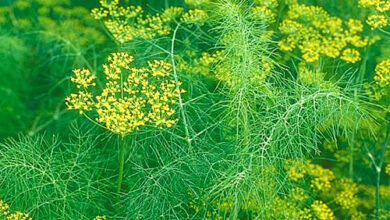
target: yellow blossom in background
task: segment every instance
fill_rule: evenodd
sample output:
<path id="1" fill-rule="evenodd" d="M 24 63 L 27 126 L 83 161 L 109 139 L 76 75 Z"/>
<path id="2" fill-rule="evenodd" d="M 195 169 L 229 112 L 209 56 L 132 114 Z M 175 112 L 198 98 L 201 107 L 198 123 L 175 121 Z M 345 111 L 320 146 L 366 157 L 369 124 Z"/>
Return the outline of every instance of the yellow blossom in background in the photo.
<path id="1" fill-rule="evenodd" d="M 133 57 L 126 53 L 113 53 L 108 59 L 108 63 L 103 66 L 106 81 L 105 86 L 99 95 L 93 96 L 91 90 L 96 84 L 92 81 L 96 78 L 86 69 L 72 71 L 75 75 L 72 79 L 79 91 L 70 95 L 66 99 L 66 103 L 69 109 L 73 109 L 77 110 L 82 114 L 93 110 L 97 115 L 96 122 L 100 123 L 107 129 L 123 136 L 145 125 L 150 124 L 159 127 L 170 127 L 178 121 L 171 118 L 175 114 L 174 105 L 178 96 L 184 90 L 179 90 L 180 82 L 178 84 L 170 77 L 171 65 L 165 61 L 155 60 L 148 63 L 148 68 L 138 68 L 132 67 Z"/>
<path id="2" fill-rule="evenodd" d="M 284 168 L 286 170 L 288 178 L 293 181 L 297 181 L 303 178 L 306 173 L 305 164 L 300 161 L 289 160 L 287 161 L 286 162 Z"/>
<path id="3" fill-rule="evenodd" d="M 130 41 L 135 38 L 143 38 L 150 39 L 158 35 L 169 35 L 170 29 L 166 24 L 170 18 L 168 17 L 163 17 L 158 14 L 154 16 L 143 16 L 144 12 L 141 6 L 133 6 L 133 5 L 125 7 L 119 6 L 119 0 L 108 1 L 106 0 L 101 0 L 100 3 L 102 7 L 100 8 L 96 8 L 92 10 L 92 15 L 95 19 L 102 20 L 109 31 L 112 33 L 113 37 L 121 43 L 124 43 Z"/>
<path id="4" fill-rule="evenodd" d="M 254 7 L 251 10 L 251 16 L 256 19 L 267 22 L 268 23 L 274 23 L 276 19 L 276 16 L 277 8 L 279 4 L 277 0 L 266 0 L 264 1 L 256 0 L 255 3 Z"/>
<path id="5" fill-rule="evenodd" d="M 11 213 L 8 217 L 7 215 L 7 220 L 32 220 L 32 218 L 28 215 L 30 214 L 20 212 L 18 211 L 14 212 L 16 213 Z"/>
<path id="6" fill-rule="evenodd" d="M 360 0 L 359 2 L 359 6 L 363 8 L 367 8 L 372 10 L 375 13 L 370 13 L 367 19 L 366 23 L 370 26 L 372 30 L 379 28 L 383 28 L 387 26 L 388 24 L 388 17 L 387 13 L 390 9 L 390 2 L 387 0 Z"/>
<path id="7" fill-rule="evenodd" d="M 104 0 L 100 0 L 101 7 L 92 9 L 91 13 L 94 18 L 102 21 L 106 27 L 111 33 L 114 38 L 120 43 L 126 43 L 136 38 L 151 39 L 158 36 L 164 36 L 169 35 L 171 31 L 170 22 L 175 21 L 179 21 L 185 23 L 203 25 L 206 21 L 208 17 L 207 13 L 203 10 L 197 8 L 188 10 L 186 13 L 184 9 L 179 7 L 170 7 L 166 9 L 160 14 L 158 13 L 154 15 L 145 15 L 143 8 L 139 6 L 132 5 L 124 7 L 119 5 L 119 0 L 114 0 L 110 1 Z"/>
<path id="8" fill-rule="evenodd" d="M 327 169 L 324 168 L 319 165 L 308 163 L 306 167 L 307 172 L 312 178 L 310 187 L 314 190 L 323 191 L 329 190 L 331 186 L 331 182 L 335 179 L 335 175 L 334 174 L 331 170 Z"/>
<path id="9" fill-rule="evenodd" d="M 360 60 L 360 55 L 359 51 L 355 50 L 356 49 L 347 48 L 347 49 L 343 51 L 341 58 L 343 60 L 349 63 L 355 63 Z"/>
<path id="10" fill-rule="evenodd" d="M 335 219 L 334 213 L 333 212 L 326 204 L 319 200 L 315 200 L 311 207 L 315 216 L 320 220 L 331 220 Z"/>
<path id="11" fill-rule="evenodd" d="M 374 79 L 376 83 L 377 84 L 381 87 L 384 87 L 388 85 L 390 81 L 390 59 L 380 62 L 376 67 L 375 70 L 375 74 Z"/>
<path id="12" fill-rule="evenodd" d="M 383 15 L 370 15 L 367 19 L 367 24 L 370 25 L 372 29 L 381 28 L 383 28 L 387 26 L 388 25 L 388 21 L 386 17 Z"/>
<path id="13" fill-rule="evenodd" d="M 192 9 L 187 12 L 181 17 L 180 21 L 186 23 L 203 25 L 208 17 L 207 13 L 203 10 L 197 9 Z"/>
<path id="14" fill-rule="evenodd" d="M 0 198 L 0 216 L 7 216 L 9 213 L 10 212 L 9 209 L 10 208 L 9 205 L 2 200 Z"/>
<path id="15" fill-rule="evenodd" d="M 97 216 L 93 219 L 96 220 L 106 220 L 107 219 L 105 215 L 100 215 L 102 216 Z"/>
<path id="16" fill-rule="evenodd" d="M 334 59 L 339 57 L 343 60 L 349 63 L 354 63 L 360 60 L 360 55 L 357 49 L 353 49 L 352 47 L 360 48 L 366 46 L 369 41 L 357 35 L 363 31 L 363 26 L 359 20 L 350 19 L 346 22 L 343 22 L 339 17 L 331 16 L 323 8 L 316 6 L 308 6 L 296 3 L 291 3 L 289 7 L 286 18 L 281 23 L 279 27 L 282 37 L 278 44 L 280 50 L 290 52 L 297 48 L 302 53 L 302 57 L 306 62 L 311 63 L 318 61 L 321 55 L 323 55 Z"/>
<path id="17" fill-rule="evenodd" d="M 386 168 L 385 166 L 385 173 L 389 175 L 390 175 L 390 164 L 387 164 Z"/>
<path id="18" fill-rule="evenodd" d="M 304 189 L 297 187 L 292 189 L 289 195 L 289 198 L 296 202 L 304 202 L 309 199 L 309 197 Z"/>
<path id="19" fill-rule="evenodd" d="M 0 219 L 5 220 L 32 220 L 32 219 L 29 215 L 29 214 L 18 211 L 12 212 L 11 213 L 9 205 L 2 200 L 0 198 Z"/>
<path id="20" fill-rule="evenodd" d="M 337 194 L 335 199 L 337 204 L 341 206 L 344 209 L 350 209 L 356 207 L 358 203 L 358 199 L 352 191 L 348 190 L 347 191 L 343 191 Z"/>

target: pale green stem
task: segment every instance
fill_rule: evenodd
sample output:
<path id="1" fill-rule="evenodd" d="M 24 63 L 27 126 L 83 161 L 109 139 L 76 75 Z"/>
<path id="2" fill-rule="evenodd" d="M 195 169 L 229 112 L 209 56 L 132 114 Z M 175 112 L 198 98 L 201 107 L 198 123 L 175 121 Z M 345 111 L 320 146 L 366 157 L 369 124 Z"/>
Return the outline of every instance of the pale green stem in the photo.
<path id="1" fill-rule="evenodd" d="M 117 189 L 117 195 L 119 196 L 121 189 L 122 182 L 123 178 L 124 166 L 125 146 L 124 138 L 122 135 L 119 141 L 120 149 L 120 158 L 119 163 L 120 161 L 119 168 L 118 180 Z"/>
<path id="2" fill-rule="evenodd" d="M 179 104 L 181 114 L 183 121 L 185 131 L 186 139 L 187 142 L 189 147 L 189 151 L 193 150 L 192 149 L 192 143 L 191 145 L 192 140 L 190 136 L 189 130 L 189 126 L 188 124 L 186 115 L 184 110 L 184 106 L 182 98 L 180 91 L 179 84 L 178 76 L 176 71 L 176 67 L 174 57 L 174 52 L 176 35 L 178 30 L 180 26 L 180 22 L 175 29 L 173 33 L 173 35 L 171 45 L 171 51 L 170 56 L 171 54 L 171 59 L 174 77 L 176 85 L 176 90 L 178 90 L 178 94 Z"/>

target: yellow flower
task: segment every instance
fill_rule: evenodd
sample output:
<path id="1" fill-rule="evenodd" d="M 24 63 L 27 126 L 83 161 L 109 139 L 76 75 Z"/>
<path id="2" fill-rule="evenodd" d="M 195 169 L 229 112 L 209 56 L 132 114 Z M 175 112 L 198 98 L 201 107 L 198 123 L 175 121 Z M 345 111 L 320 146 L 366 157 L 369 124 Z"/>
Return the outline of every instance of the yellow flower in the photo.
<path id="1" fill-rule="evenodd" d="M 386 17 L 383 15 L 370 15 L 367 19 L 367 24 L 370 25 L 372 30 L 378 28 L 383 28 L 387 26 L 388 25 L 388 21 Z"/>
<path id="2" fill-rule="evenodd" d="M 379 87 L 384 87 L 388 85 L 390 81 L 390 59 L 388 59 L 381 62 L 376 66 L 375 70 L 375 74 L 374 79 L 377 85 L 381 86 Z"/>
<path id="3" fill-rule="evenodd" d="M 385 173 L 389 175 L 390 175 L 390 164 L 387 164 L 386 168 L 385 166 Z"/>
<path id="4" fill-rule="evenodd" d="M 107 219 L 105 215 L 100 215 L 102 216 L 97 216 L 93 219 L 96 220 L 106 220 Z"/>
<path id="5" fill-rule="evenodd" d="M 327 169 L 315 164 L 308 163 L 305 168 L 310 176 L 314 178 L 311 181 L 311 185 L 310 185 L 313 190 L 324 191 L 325 191 L 329 190 L 331 186 L 331 182 L 335 179 L 335 175 L 334 174 L 331 170 Z"/>
<path id="6" fill-rule="evenodd" d="M 29 215 L 29 214 L 18 211 L 12 213 L 11 214 L 9 205 L 2 200 L 0 198 L 0 218 L 3 220 L 32 220 L 32 219 Z"/>
<path id="7" fill-rule="evenodd" d="M 342 50 L 343 51 L 352 52 L 353 57 L 346 57 L 346 53 L 341 59 L 346 59 L 350 62 L 356 62 L 358 59 L 354 49 L 345 50 L 349 43 L 355 47 L 363 47 L 367 45 L 368 40 L 357 35 L 363 31 L 363 26 L 361 22 L 350 18 L 347 22 L 343 22 L 340 18 L 329 15 L 323 8 L 316 6 L 308 6 L 301 4 L 295 3 L 289 5 L 286 18 L 280 24 L 279 29 L 283 37 L 278 44 L 281 51 L 292 51 L 296 48 L 298 48 L 302 54 L 302 57 L 306 62 L 311 63 L 318 61 L 322 54 L 323 55 L 334 59 L 340 56 Z"/>
<path id="8" fill-rule="evenodd" d="M 319 200 L 315 200 L 313 204 L 312 203 L 311 208 L 315 215 L 319 220 L 331 220 L 335 219 L 334 213 L 333 212 L 326 204 Z"/>
<path id="9" fill-rule="evenodd" d="M 138 68 L 132 67 L 133 57 L 126 53 L 113 53 L 108 59 L 108 63 L 102 66 L 106 77 L 106 81 L 105 86 L 99 95 L 93 96 L 90 89 L 95 86 L 94 78 L 87 69 L 72 71 L 76 75 L 72 79 L 79 91 L 66 98 L 66 103 L 69 109 L 79 110 L 80 114 L 84 114 L 85 112 L 94 111 L 97 115 L 96 122 L 101 124 L 107 129 L 123 136 L 145 125 L 150 124 L 160 128 L 164 126 L 170 127 L 178 121 L 171 118 L 175 112 L 174 105 L 179 94 L 185 91 L 178 89 L 181 83 L 176 81 L 170 77 L 171 65 L 165 61 L 155 60 L 148 63 L 148 68 Z"/>
<path id="10" fill-rule="evenodd" d="M 181 20 L 181 22 L 192 24 L 196 24 L 203 25 L 208 17 L 207 13 L 203 10 L 199 9 L 192 9 L 190 10 L 184 14 L 180 20 Z"/>
<path id="11" fill-rule="evenodd" d="M 278 42 L 278 47 L 279 45 L 280 50 L 284 51 L 289 52 L 294 50 L 296 46 L 296 42 L 294 38 L 290 37 L 286 37 L 288 38 L 285 38 Z"/>
<path id="12" fill-rule="evenodd" d="M 347 48 L 347 49 L 343 51 L 341 58 L 343 60 L 349 63 L 355 63 L 359 61 L 360 59 L 360 55 L 359 51 L 355 50 L 356 49 Z"/>
<path id="13" fill-rule="evenodd" d="M 10 208 L 9 205 L 2 200 L 0 198 L 0 216 L 7 216 L 9 213 L 10 212 L 9 209 Z"/>
<path id="14" fill-rule="evenodd" d="M 303 178 L 306 173 L 306 170 L 303 168 L 305 168 L 304 163 L 303 163 L 299 161 L 289 160 L 285 162 L 284 168 L 286 171 L 289 179 L 293 181 L 297 181 Z"/>
<path id="15" fill-rule="evenodd" d="M 358 204 L 358 200 L 354 192 L 350 191 L 351 190 L 347 190 L 339 193 L 338 192 L 335 199 L 336 203 L 340 205 L 342 209 L 346 209 L 347 210 L 356 207 Z"/>
<path id="16" fill-rule="evenodd" d="M 378 11 L 379 12 L 385 12 L 390 10 L 390 2 L 387 0 L 360 0 L 359 2 L 359 6 L 361 7 L 368 8 L 372 8 Z"/>
<path id="17" fill-rule="evenodd" d="M 92 9 L 91 14 L 95 19 L 102 20 L 104 24 L 111 33 L 115 39 L 121 43 L 124 43 L 132 40 L 135 38 L 141 38 L 150 39 L 159 35 L 163 36 L 170 34 L 170 29 L 167 23 L 177 15 L 181 13 L 176 9 L 168 8 L 166 12 L 163 15 L 157 14 L 153 16 L 145 16 L 142 7 L 133 5 L 125 7 L 119 6 L 119 0 L 108 1 L 106 0 L 101 0 L 100 3 L 102 7 L 98 8 Z"/>
<path id="18" fill-rule="evenodd" d="M 271 23 L 275 22 L 275 19 L 276 15 L 274 11 L 266 6 L 256 6 L 251 9 L 251 14 L 252 18 L 259 19 L 265 21 L 269 22 L 267 23 Z"/>
<path id="19" fill-rule="evenodd" d="M 19 212 L 21 211 L 16 211 L 15 213 L 11 213 L 8 217 L 7 215 L 7 220 L 32 220 L 32 218 L 28 215 L 30 214 Z"/>

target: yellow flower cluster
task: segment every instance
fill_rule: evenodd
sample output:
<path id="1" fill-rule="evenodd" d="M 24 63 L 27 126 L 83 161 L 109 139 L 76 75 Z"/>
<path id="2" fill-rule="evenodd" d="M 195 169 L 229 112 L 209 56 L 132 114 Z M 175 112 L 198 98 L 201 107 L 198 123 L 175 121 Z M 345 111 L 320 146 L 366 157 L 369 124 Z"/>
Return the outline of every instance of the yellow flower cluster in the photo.
<path id="1" fill-rule="evenodd" d="M 19 13 L 15 13 L 13 18 L 6 23 L 11 24 L 21 30 L 30 30 L 33 28 L 38 28 L 44 30 L 41 34 L 45 37 L 58 40 L 66 41 L 66 44 L 70 44 L 78 46 L 87 46 L 91 44 L 103 43 L 107 37 L 99 30 L 98 23 L 91 17 L 88 9 L 81 7 L 72 7 L 70 1 L 64 0 L 53 1 L 33 0 L 15 0 L 12 6 Z"/>
<path id="2" fill-rule="evenodd" d="M 0 198 L 0 216 L 7 216 L 9 213 L 9 207 L 10 209 L 9 205 L 2 200 Z"/>
<path id="3" fill-rule="evenodd" d="M 380 62 L 376 67 L 375 70 L 375 74 L 374 79 L 377 85 L 378 85 L 381 87 L 385 87 L 389 85 L 390 81 L 390 59 Z"/>
<path id="4" fill-rule="evenodd" d="M 309 197 L 306 193 L 304 189 L 297 187 L 296 187 L 292 189 L 289 194 L 289 198 L 298 203 L 299 202 L 304 202 L 309 199 Z"/>
<path id="5" fill-rule="evenodd" d="M 356 194 L 358 193 L 358 189 L 357 185 L 353 181 L 349 179 L 345 178 L 341 179 L 335 183 L 336 187 L 340 189 L 335 193 L 335 201 L 342 209 L 347 210 L 355 210 L 358 204 L 358 199 Z"/>
<path id="6" fill-rule="evenodd" d="M 349 48 L 348 48 L 344 50 L 342 54 L 341 59 L 344 60 L 349 63 L 355 63 L 359 61 L 360 59 L 360 53 L 356 50 Z"/>
<path id="7" fill-rule="evenodd" d="M 16 211 L 15 213 L 11 213 L 8 217 L 7 215 L 7 220 L 32 220 L 32 218 L 28 215 L 30 214 L 19 212 L 21 211 Z"/>
<path id="8" fill-rule="evenodd" d="M 0 198 L 0 218 L 6 220 L 32 220 L 32 219 L 29 215 L 29 214 L 18 211 L 12 213 L 10 210 L 10 209 L 9 205 L 2 200 Z"/>
<path id="9" fill-rule="evenodd" d="M 298 181 L 303 178 L 306 173 L 305 165 L 303 162 L 291 160 L 287 160 L 285 163 L 284 168 L 286 170 L 288 178 L 293 181 Z"/>
<path id="10" fill-rule="evenodd" d="M 372 27 L 371 28 L 372 30 L 378 28 L 383 28 L 387 26 L 389 21 L 386 12 L 390 11 L 390 2 L 387 0 L 359 0 L 359 6 L 364 8 L 368 8 L 375 12 L 371 14 L 370 14 L 367 19 L 367 24 Z"/>
<path id="11" fill-rule="evenodd" d="M 315 200 L 311 207 L 316 217 L 320 220 L 331 220 L 335 219 L 335 217 L 333 211 L 323 202 L 319 200 Z"/>
<path id="12" fill-rule="evenodd" d="M 305 163 L 298 161 L 289 160 L 285 162 L 284 170 L 286 170 L 288 178 L 292 181 L 296 182 L 302 179 L 307 174 L 311 179 L 311 183 L 310 185 L 313 190 L 320 191 L 325 191 L 330 189 L 331 183 L 335 178 L 334 174 L 331 170 L 323 168 L 321 166 L 307 162 Z"/>
<path id="13" fill-rule="evenodd" d="M 103 21 L 108 30 L 112 33 L 113 37 L 121 43 L 124 43 L 130 41 L 135 38 L 142 38 L 149 39 L 154 37 L 158 35 L 169 35 L 170 28 L 164 24 L 169 21 L 167 21 L 167 17 L 163 17 L 158 14 L 154 16 L 143 16 L 144 12 L 140 6 L 129 6 L 125 7 L 119 6 L 119 0 L 114 0 L 110 1 L 106 0 L 100 0 L 101 8 L 92 9 L 92 15 L 95 19 Z"/>
<path id="14" fill-rule="evenodd" d="M 278 43 L 280 50 L 288 52 L 298 48 L 302 54 L 302 57 L 305 61 L 310 63 L 318 61 L 321 55 L 335 59 L 339 57 L 343 60 L 349 63 L 354 63 L 360 60 L 360 53 L 356 48 L 367 46 L 368 40 L 358 35 L 358 34 L 363 31 L 363 24 L 358 20 L 350 19 L 346 22 L 343 22 L 340 18 L 329 15 L 323 8 L 316 6 L 307 6 L 302 4 L 294 3 L 289 5 L 289 9 L 286 17 L 279 26 L 279 29 L 283 37 Z"/>
<path id="15" fill-rule="evenodd" d="M 275 22 L 276 18 L 276 11 L 279 4 L 277 0 L 266 0 L 264 1 L 260 0 L 256 0 L 255 3 L 254 7 L 251 9 L 252 17 L 266 22 L 268 23 L 272 23 Z"/>
<path id="16" fill-rule="evenodd" d="M 324 191 L 325 191 L 329 190 L 331 186 L 331 182 L 335 179 L 334 173 L 331 170 L 323 168 L 319 165 L 309 163 L 308 165 L 307 163 L 306 169 L 308 173 L 313 178 L 311 181 L 311 185 L 310 185 L 313 190 Z"/>
<path id="17" fill-rule="evenodd" d="M 337 204 L 338 204 L 344 209 L 350 209 L 356 206 L 357 204 L 357 199 L 355 195 L 352 191 L 343 191 L 339 193 L 338 193 L 335 199 Z"/>
<path id="18" fill-rule="evenodd" d="M 387 164 L 386 168 L 385 166 L 385 173 L 389 175 L 390 175 L 390 164 Z"/>
<path id="19" fill-rule="evenodd" d="M 268 219 L 279 219 L 294 220 L 313 219 L 313 216 L 311 210 L 307 208 L 302 208 L 298 207 L 296 201 L 293 201 L 288 197 L 285 198 L 275 197 L 271 204 L 271 209 L 274 211 Z"/>
<path id="20" fill-rule="evenodd" d="M 369 97 L 374 100 L 380 100 L 380 99 L 388 94 L 388 86 L 390 82 L 390 59 L 388 59 L 381 62 L 376 66 L 375 70 L 375 74 L 373 78 L 374 78 L 375 84 L 371 84 L 365 83 L 364 86 L 365 90 Z"/>
<path id="21" fill-rule="evenodd" d="M 181 17 L 180 21 L 184 23 L 195 24 L 203 25 L 206 21 L 208 17 L 207 13 L 203 10 L 199 9 L 192 9 L 187 12 Z"/>
<path id="22" fill-rule="evenodd" d="M 374 29 L 381 28 L 379 29 L 386 27 L 388 25 L 388 21 L 386 17 L 387 16 L 381 15 L 370 15 L 367 19 L 367 24 L 370 25 L 372 30 Z"/>
<path id="23" fill-rule="evenodd" d="M 96 220 L 106 220 L 107 219 L 105 215 L 100 215 L 102 216 L 97 216 L 93 219 Z"/>
<path id="24" fill-rule="evenodd" d="M 168 24 L 172 21 L 180 20 L 181 22 L 186 23 L 203 25 L 208 17 L 206 11 L 199 9 L 192 9 L 184 13 L 184 9 L 179 7 L 170 7 L 166 9 L 160 14 L 156 14 L 152 16 L 148 15 L 144 15 L 144 11 L 141 6 L 136 6 L 132 5 L 125 7 L 119 5 L 119 0 L 100 0 L 101 7 L 92 9 L 91 13 L 94 18 L 98 20 L 102 20 L 107 29 L 108 29 L 116 40 L 120 43 L 128 42 L 136 38 L 151 39 L 157 36 L 164 36 L 169 35 L 171 28 Z"/>
<path id="25" fill-rule="evenodd" d="M 78 110 L 82 114 L 87 111 L 96 111 L 97 115 L 96 121 L 104 125 L 106 129 L 123 136 L 148 124 L 154 125 L 160 128 L 164 126 L 169 127 L 176 123 L 178 119 L 171 119 L 175 111 L 173 106 L 179 94 L 185 91 L 178 88 L 181 84 L 170 77 L 171 65 L 163 61 L 157 60 L 148 63 L 148 68 L 138 68 L 132 67 L 133 57 L 126 53 L 113 53 L 108 59 L 108 63 L 103 65 L 104 73 L 106 77 L 105 87 L 100 94 L 93 97 L 90 89 L 96 85 L 92 82 L 94 78 L 88 70 L 74 70 L 75 75 L 72 79 L 79 91 L 66 98 L 66 103 L 69 109 L 73 109 Z"/>

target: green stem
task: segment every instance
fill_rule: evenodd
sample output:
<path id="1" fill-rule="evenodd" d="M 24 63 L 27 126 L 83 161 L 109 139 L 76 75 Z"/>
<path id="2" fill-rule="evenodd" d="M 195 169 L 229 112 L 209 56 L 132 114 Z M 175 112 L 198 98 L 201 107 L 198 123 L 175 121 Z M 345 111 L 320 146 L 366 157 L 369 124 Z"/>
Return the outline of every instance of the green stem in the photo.
<path id="1" fill-rule="evenodd" d="M 355 140 L 355 134 L 353 134 L 352 139 L 353 140 L 349 143 L 350 145 L 350 156 L 349 154 L 350 158 L 348 159 L 350 159 L 349 164 L 349 178 L 350 176 L 351 180 L 353 180 L 354 166 L 354 160 L 353 155 Z"/>
<path id="2" fill-rule="evenodd" d="M 124 162 L 125 146 L 124 137 L 122 136 L 119 142 L 120 146 L 120 160 L 119 173 L 118 178 L 117 193 L 119 196 L 121 189 L 121 188 L 123 177 L 124 166 Z"/>
<path id="3" fill-rule="evenodd" d="M 180 92 L 178 75 L 176 70 L 176 66 L 174 58 L 175 41 L 177 32 L 180 26 L 180 22 L 176 27 L 173 33 L 173 36 L 171 42 L 171 51 L 170 53 L 172 66 L 174 79 L 176 84 L 176 88 L 178 92 L 178 97 L 180 110 L 184 126 L 186 138 L 187 143 L 188 143 L 190 153 L 192 150 L 192 143 L 191 145 L 192 139 L 190 135 L 189 128 L 189 127 L 186 115 L 184 108 L 184 105 L 182 97 Z"/>
<path id="4" fill-rule="evenodd" d="M 380 218 L 379 212 L 380 206 L 380 197 L 379 193 L 381 172 L 384 161 L 384 158 L 387 146 L 389 141 L 390 125 L 389 123 L 388 125 L 385 140 L 382 146 L 380 157 L 380 160 L 377 166 L 376 167 L 377 176 L 376 181 L 376 208 L 375 206 L 376 213 L 375 211 L 376 220 L 379 220 Z"/>

